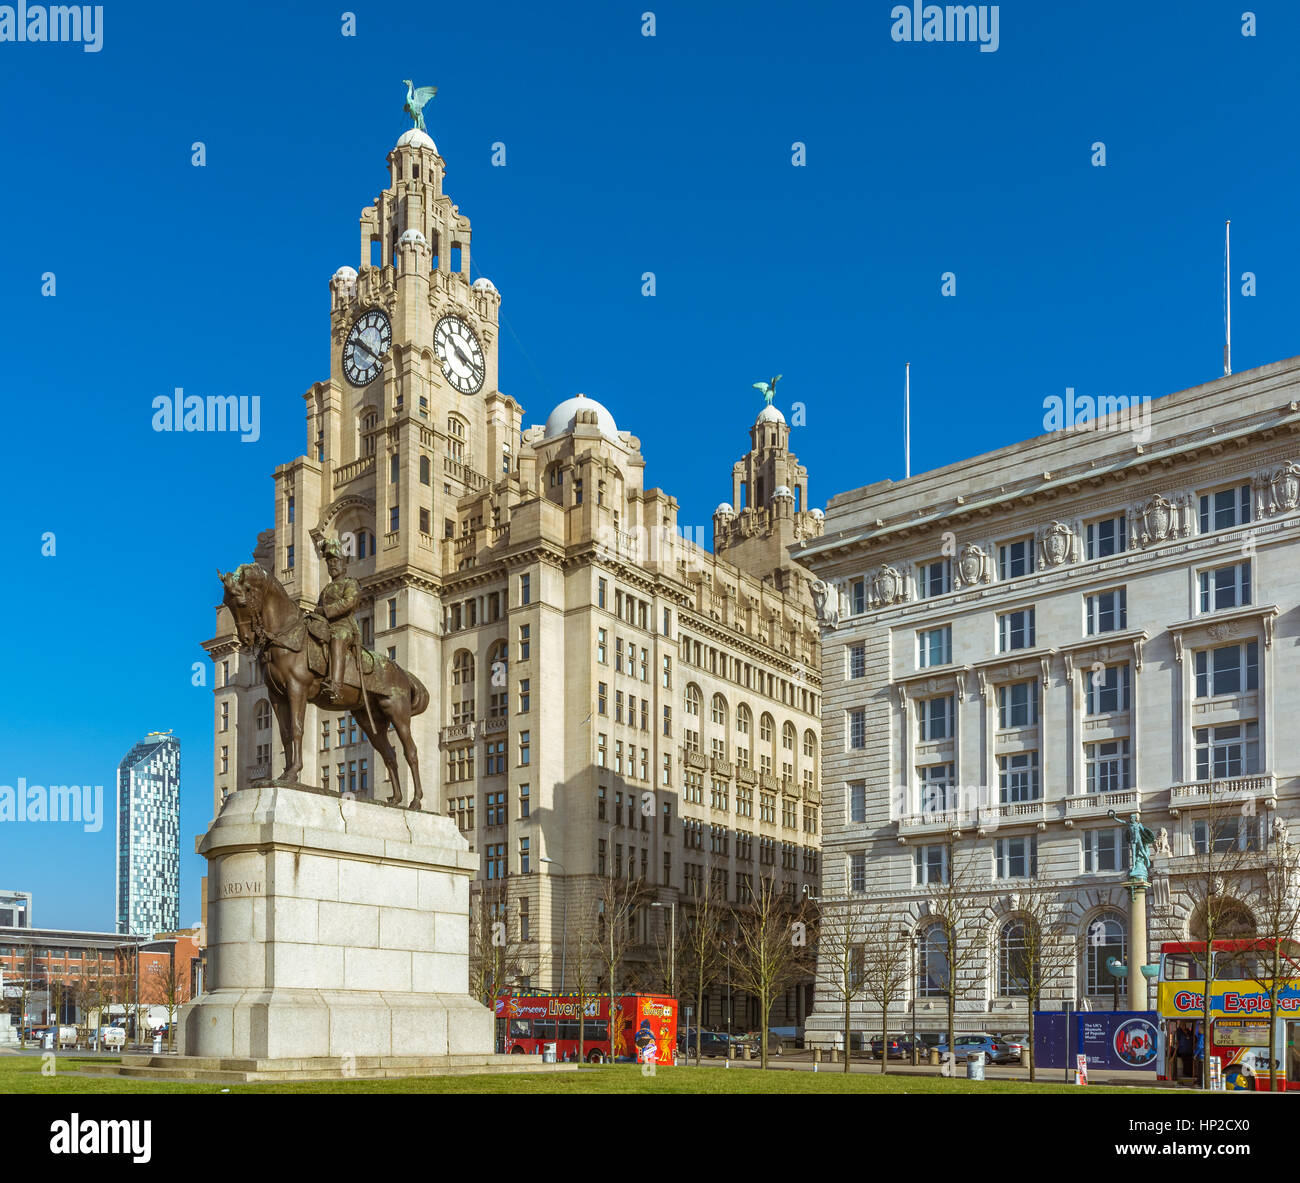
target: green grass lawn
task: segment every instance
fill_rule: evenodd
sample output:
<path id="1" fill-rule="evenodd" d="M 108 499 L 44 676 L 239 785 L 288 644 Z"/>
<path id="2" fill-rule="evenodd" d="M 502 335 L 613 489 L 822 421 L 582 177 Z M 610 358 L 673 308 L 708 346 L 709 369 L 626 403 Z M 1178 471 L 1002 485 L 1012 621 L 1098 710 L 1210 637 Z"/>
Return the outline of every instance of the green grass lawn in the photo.
<path id="1" fill-rule="evenodd" d="M 268 1093 L 332 1093 L 381 1094 L 406 1093 L 524 1094 L 635 1093 L 902 1093 L 1123 1093 L 1164 1091 L 1090 1086 L 1084 1089 L 1060 1083 L 1030 1083 L 1015 1081 L 985 1081 L 863 1073 L 782 1071 L 751 1068 L 691 1067 L 662 1068 L 653 1076 L 643 1076 L 638 1066 L 612 1065 L 582 1071 L 547 1074 L 522 1074 L 237 1085 L 137 1081 L 123 1078 L 82 1076 L 75 1074 L 82 1065 L 95 1061 L 71 1053 L 56 1057 L 54 1075 L 43 1075 L 41 1056 L 0 1055 L 0 1094 L 55 1094 Z"/>

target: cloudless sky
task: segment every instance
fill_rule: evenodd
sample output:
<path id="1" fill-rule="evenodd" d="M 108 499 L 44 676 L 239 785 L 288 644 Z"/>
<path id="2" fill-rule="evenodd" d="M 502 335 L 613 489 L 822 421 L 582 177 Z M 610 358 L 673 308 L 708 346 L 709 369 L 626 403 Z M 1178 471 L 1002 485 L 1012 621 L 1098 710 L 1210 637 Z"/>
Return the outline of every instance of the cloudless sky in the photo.
<path id="1" fill-rule="evenodd" d="M 912 362 L 914 472 L 1041 433 L 1044 398 L 1063 393 L 1160 396 L 1221 373 L 1224 218 L 1233 219 L 1233 272 L 1258 274 L 1258 295 L 1233 301 L 1236 370 L 1297 354 L 1299 5 L 1252 0 L 1259 35 L 1241 36 L 1241 5 L 1203 2 L 1001 4 L 999 49 L 892 41 L 890 3 L 622 3 L 356 4 L 356 37 L 341 36 L 343 5 L 107 4 L 102 47 L 0 43 L 0 341 L 7 559 L 0 587 L 0 782 L 103 784 L 106 824 L 94 835 L 73 826 L 0 824 L 0 888 L 34 891 L 39 926 L 112 929 L 115 765 L 148 729 L 173 729 L 182 742 L 182 924 L 198 921 L 201 863 L 191 844 L 212 817 L 212 693 L 190 682 L 219 599 L 215 571 L 248 560 L 258 531 L 272 524 L 272 468 L 306 451 L 303 391 L 329 373 L 329 277 L 342 263 L 358 267 L 358 215 L 386 184 L 386 155 L 406 126 L 403 78 L 440 87 L 425 116 L 447 166 L 446 190 L 472 220 L 474 275 L 488 275 L 503 293 L 500 383 L 538 423 L 560 399 L 585 390 L 642 440 L 648 481 L 678 496 L 683 525 L 708 527 L 762 400 L 750 383 L 783 372 L 777 405 L 807 407 L 790 445 L 810 470 L 811 503 L 902 471 L 902 366 Z M 180 386 L 188 394 L 261 396 L 261 439 L 153 432 L 151 400 Z M 1093 141 L 1106 143 L 1106 168 L 1091 166 Z M 655 272 L 657 295 L 641 296 L 643 272 Z M 191 166 L 193 142 L 206 145 L 206 167 Z M 656 37 L 641 35 L 645 10 L 656 13 Z M 806 167 L 791 166 L 794 142 L 806 144 Z M 43 273 L 55 273 L 57 295 L 41 296 Z M 506 144 L 506 167 L 490 165 L 496 141 Z M 41 557 L 44 533 L 56 534 L 56 556 Z M 957 296 L 941 296 L 941 274 L 951 271 Z"/>

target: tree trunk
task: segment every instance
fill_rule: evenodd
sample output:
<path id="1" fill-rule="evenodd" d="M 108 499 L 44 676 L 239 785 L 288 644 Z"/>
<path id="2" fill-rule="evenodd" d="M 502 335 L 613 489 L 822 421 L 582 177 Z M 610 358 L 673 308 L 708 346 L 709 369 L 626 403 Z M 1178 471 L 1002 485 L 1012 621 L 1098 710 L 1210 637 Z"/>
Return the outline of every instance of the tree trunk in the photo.
<path id="1" fill-rule="evenodd" d="M 1034 1000 L 1030 998 L 1028 1009 L 1028 1043 L 1029 1081 L 1033 1083 L 1036 1079 L 1036 1064 L 1034 1052 L 1035 1021 Z"/>
<path id="2" fill-rule="evenodd" d="M 888 1073 L 888 1049 L 889 1045 L 888 1024 L 888 1017 L 889 1009 L 887 999 L 882 1006 L 882 1036 L 881 1075 Z"/>
<path id="3" fill-rule="evenodd" d="M 761 1068 L 765 1071 L 768 1067 L 768 1054 L 767 1039 L 770 1005 L 769 991 L 766 984 L 760 992 L 761 1014 L 761 1026 L 760 1031 L 761 1039 L 760 1056 Z"/>
<path id="4" fill-rule="evenodd" d="M 850 1040 L 851 1004 L 851 995 L 846 974 L 844 996 L 844 1012 L 845 1054 L 844 1072 L 849 1072 L 850 1068 L 849 1058 Z"/>
<path id="5" fill-rule="evenodd" d="M 947 1042 L 949 1063 L 955 1074 L 955 996 L 950 984 L 947 1006 L 948 1035 Z"/>

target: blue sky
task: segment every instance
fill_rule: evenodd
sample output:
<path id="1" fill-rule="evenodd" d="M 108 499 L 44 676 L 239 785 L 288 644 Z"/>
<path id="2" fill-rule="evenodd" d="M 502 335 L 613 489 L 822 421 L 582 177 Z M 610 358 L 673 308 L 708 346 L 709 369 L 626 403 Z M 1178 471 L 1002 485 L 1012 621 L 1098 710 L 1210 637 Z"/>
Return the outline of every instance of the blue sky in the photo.
<path id="1" fill-rule="evenodd" d="M 761 400 L 749 384 L 782 371 L 778 405 L 806 404 L 791 445 L 810 470 L 811 502 L 902 471 L 902 365 L 912 362 L 915 472 L 1039 433 L 1050 394 L 1160 395 L 1217 377 L 1221 369 L 1224 218 L 1233 219 L 1233 273 L 1255 272 L 1258 295 L 1233 300 L 1236 370 L 1295 355 L 1300 240 L 1295 119 L 1300 8 L 1257 2 L 1258 36 L 1241 36 L 1241 4 L 1000 4 L 998 47 L 892 41 L 890 3 L 501 3 L 484 6 L 356 5 L 356 37 L 341 36 L 340 6 L 107 5 L 101 48 L 0 42 L 0 223 L 10 232 L 0 267 L 9 555 L 1 594 L 0 783 L 101 783 L 111 812 L 116 762 L 147 729 L 173 729 L 182 741 L 182 922 L 197 920 L 200 861 L 191 846 L 211 814 L 211 689 L 190 684 L 218 599 L 214 568 L 244 561 L 271 518 L 272 468 L 306 450 L 302 392 L 328 373 L 328 278 L 340 264 L 358 265 L 358 214 L 384 186 L 386 154 L 405 127 L 402 77 L 440 87 L 425 116 L 448 166 L 446 189 L 473 221 L 475 268 L 503 292 L 501 385 L 535 420 L 578 389 L 601 400 L 643 443 L 648 479 L 679 497 L 682 525 L 708 525 Z M 34 891 L 39 925 L 108 929 L 113 923 L 112 817 L 98 834 L 72 826 L 0 824 L 0 887 Z M 180 386 L 188 393 L 261 396 L 261 438 L 153 432 L 151 400 Z M 495 141 L 506 144 L 507 167 L 490 167 Z M 1106 167 L 1091 166 L 1093 141 L 1106 143 Z M 191 166 L 192 142 L 205 143 L 207 166 Z M 656 273 L 656 296 L 640 295 L 644 271 Z M 645 10 L 656 13 L 656 37 L 640 34 Z M 956 296 L 941 296 L 942 273 L 956 274 Z M 794 142 L 806 143 L 806 167 L 791 166 Z M 55 533 L 56 555 L 41 557 L 44 533 Z"/>

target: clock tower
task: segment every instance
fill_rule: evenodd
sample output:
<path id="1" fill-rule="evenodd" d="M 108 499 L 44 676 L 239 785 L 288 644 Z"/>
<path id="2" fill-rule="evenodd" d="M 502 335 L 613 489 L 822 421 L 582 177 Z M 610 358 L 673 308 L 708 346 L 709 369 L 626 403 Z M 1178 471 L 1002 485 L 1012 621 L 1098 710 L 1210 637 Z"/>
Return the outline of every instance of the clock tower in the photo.
<path id="1" fill-rule="evenodd" d="M 339 267 L 330 281 L 330 377 L 306 391 L 308 454 L 276 469 L 277 512 L 274 536 L 274 566 L 285 587 L 303 605 L 315 602 L 325 578 L 315 552 L 323 537 L 339 536 L 366 600 L 358 615 L 365 645 L 419 673 L 443 670 L 441 586 L 445 575 L 458 569 L 457 543 L 464 528 L 480 525 L 485 502 L 516 500 L 522 407 L 498 389 L 499 292 L 485 277 L 471 282 L 471 222 L 444 191 L 445 163 L 430 135 L 411 128 L 388 154 L 388 186 L 360 216 L 360 265 Z M 438 728 L 443 712 L 438 677 L 428 678 L 431 706 L 412 723 L 428 786 L 437 786 Z M 383 766 L 368 769 L 372 792 Z"/>

